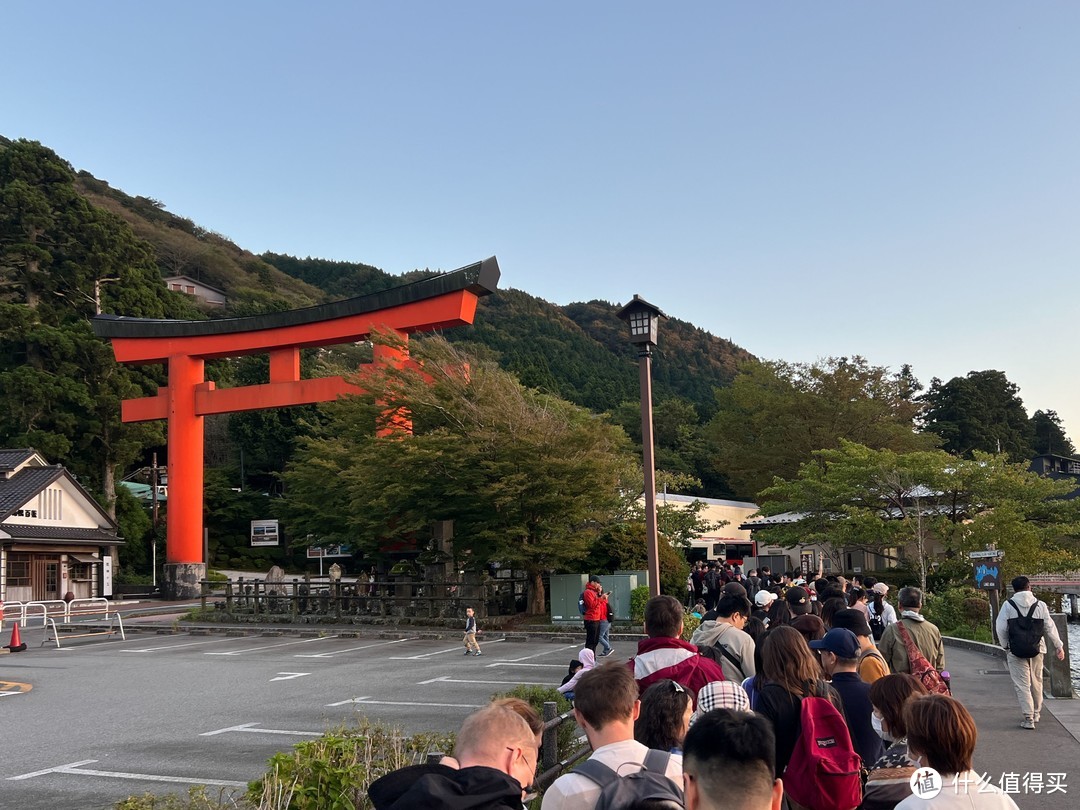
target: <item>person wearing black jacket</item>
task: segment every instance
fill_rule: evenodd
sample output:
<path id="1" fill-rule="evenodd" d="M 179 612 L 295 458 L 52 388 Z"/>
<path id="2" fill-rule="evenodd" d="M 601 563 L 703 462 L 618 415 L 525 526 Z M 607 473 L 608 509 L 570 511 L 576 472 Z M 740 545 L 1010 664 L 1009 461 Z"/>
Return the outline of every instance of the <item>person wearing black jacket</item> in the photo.
<path id="1" fill-rule="evenodd" d="M 868 768 L 884 755 L 884 747 L 880 735 L 874 730 L 872 721 L 873 707 L 869 697 L 870 685 L 862 680 L 857 671 L 861 649 L 858 639 L 853 632 L 844 628 L 835 628 L 828 631 L 821 640 L 809 642 L 810 649 L 821 651 L 822 666 L 831 679 L 831 687 L 839 693 L 843 706 L 843 712 L 851 737 L 853 747 Z"/>
<path id="2" fill-rule="evenodd" d="M 490 705 L 468 716 L 458 735 L 455 748 L 456 759 L 446 758 L 440 763 L 409 766 L 387 774 L 369 785 L 368 796 L 377 810 L 412 810 L 417 807 L 432 810 L 485 810 L 489 808 L 523 809 L 523 788 L 532 784 L 535 774 L 538 750 L 535 736 L 524 719 L 504 706 Z"/>

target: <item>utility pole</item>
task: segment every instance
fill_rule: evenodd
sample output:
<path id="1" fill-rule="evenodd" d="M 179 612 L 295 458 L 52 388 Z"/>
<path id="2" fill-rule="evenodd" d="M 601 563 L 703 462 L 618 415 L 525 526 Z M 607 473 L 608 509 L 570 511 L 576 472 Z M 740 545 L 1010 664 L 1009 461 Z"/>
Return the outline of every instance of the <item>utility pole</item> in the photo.
<path id="1" fill-rule="evenodd" d="M 158 490 L 158 472 L 157 455 L 155 451 L 152 455 L 151 476 L 152 502 L 152 585 L 156 587 L 156 533 L 159 521 Z"/>

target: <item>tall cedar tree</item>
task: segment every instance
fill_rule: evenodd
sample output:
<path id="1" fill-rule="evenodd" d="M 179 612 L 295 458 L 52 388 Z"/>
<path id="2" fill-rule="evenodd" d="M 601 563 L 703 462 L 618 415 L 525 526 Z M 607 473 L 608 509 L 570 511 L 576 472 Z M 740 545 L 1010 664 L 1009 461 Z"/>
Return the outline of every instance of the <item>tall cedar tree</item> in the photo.
<path id="1" fill-rule="evenodd" d="M 999 370 L 971 371 L 964 377 L 955 377 L 947 382 L 934 378 L 922 400 L 925 404 L 924 429 L 940 437 L 942 449 L 959 456 L 970 457 L 975 450 L 990 453 L 1005 453 L 1013 462 L 1028 461 L 1034 453 L 1035 432 L 1019 395 L 1019 388 Z"/>

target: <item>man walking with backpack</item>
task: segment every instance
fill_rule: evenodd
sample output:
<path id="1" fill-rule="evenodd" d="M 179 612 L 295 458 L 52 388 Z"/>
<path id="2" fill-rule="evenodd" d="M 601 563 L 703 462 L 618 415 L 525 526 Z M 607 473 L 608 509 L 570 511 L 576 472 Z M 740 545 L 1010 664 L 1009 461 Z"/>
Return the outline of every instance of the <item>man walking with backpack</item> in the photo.
<path id="1" fill-rule="evenodd" d="M 1049 637 L 1054 646 L 1058 660 L 1064 660 L 1064 647 L 1046 604 L 1036 598 L 1030 589 L 1030 581 L 1025 575 L 1012 579 L 1013 596 L 1001 608 L 996 619 L 996 630 L 1000 645 L 1008 651 L 1007 662 L 1023 717 L 1020 727 L 1032 731 L 1040 719 L 1043 697 L 1043 660 L 1047 649 L 1044 636 Z"/>

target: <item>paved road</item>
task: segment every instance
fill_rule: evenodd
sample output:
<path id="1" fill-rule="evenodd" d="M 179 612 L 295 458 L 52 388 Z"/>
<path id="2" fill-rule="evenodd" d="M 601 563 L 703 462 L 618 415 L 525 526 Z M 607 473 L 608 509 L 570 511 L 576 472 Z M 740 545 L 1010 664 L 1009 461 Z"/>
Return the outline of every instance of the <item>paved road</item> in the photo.
<path id="1" fill-rule="evenodd" d="M 192 635 L 188 633 L 158 635 L 149 629 L 121 639 L 72 640 L 61 649 L 37 647 L 39 630 L 27 634 L 28 652 L 0 657 L 0 682 L 31 684 L 29 693 L 0 683 L 0 744 L 0 808 L 71 810 L 105 808 L 129 794 L 179 792 L 198 782 L 229 793 L 262 774 L 267 757 L 361 714 L 401 726 L 405 731 L 456 730 L 464 716 L 495 694 L 521 683 L 558 684 L 577 646 L 555 641 L 487 641 L 482 658 L 464 657 L 456 633 L 442 639 Z M 1001 660 L 949 647 L 947 655 L 956 694 L 975 714 L 980 733 L 975 765 L 996 783 L 1015 778 L 1014 798 L 1022 809 L 1072 810 L 1080 804 L 1080 701 L 1051 701 L 1037 732 L 1022 731 L 1010 681 Z M 631 654 L 634 644 L 621 640 L 612 661 Z M 1047 792 L 1051 773 L 1066 791 Z M 1035 777 L 1041 776 L 1042 792 L 1034 794 Z"/>
<path id="2" fill-rule="evenodd" d="M 268 756 L 353 718 L 358 713 L 403 727 L 406 731 L 457 730 L 464 716 L 496 694 L 520 683 L 559 684 L 576 647 L 552 642 L 487 642 L 482 657 L 465 657 L 457 637 L 437 640 L 277 636 L 242 637 L 128 634 L 128 640 L 90 639 L 66 642 L 64 649 L 37 648 L 36 633 L 29 633 L 30 650 L 0 658 L 0 680 L 31 684 L 32 691 L 0 697 L 3 749 L 0 761 L 0 808 L 66 810 L 106 807 L 131 793 L 185 791 L 190 784 L 203 783 L 233 792 L 262 774 Z"/>

